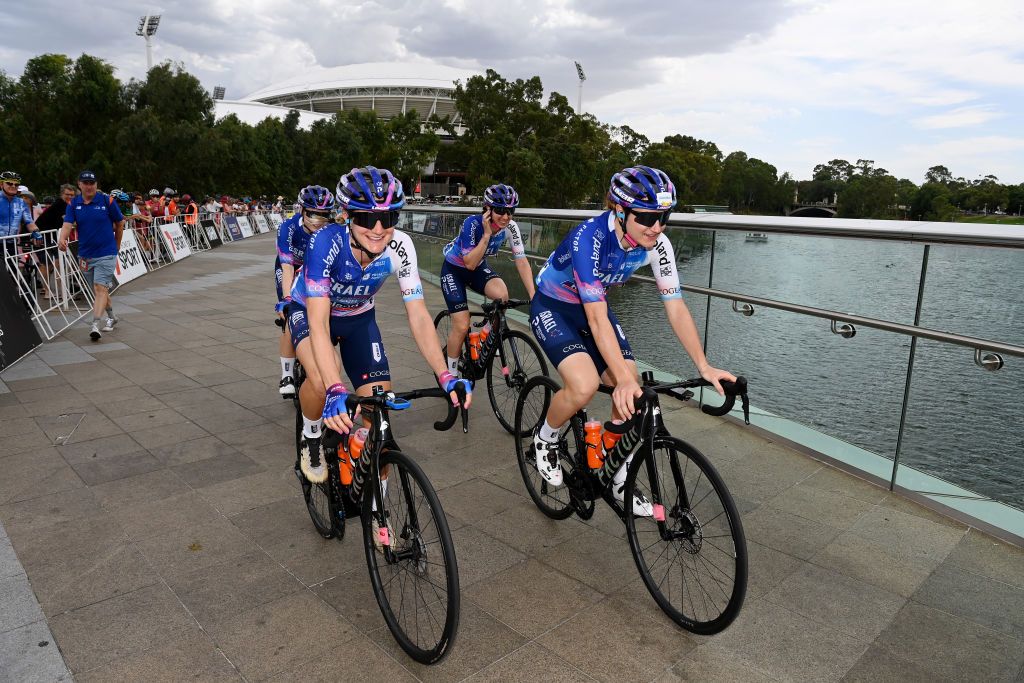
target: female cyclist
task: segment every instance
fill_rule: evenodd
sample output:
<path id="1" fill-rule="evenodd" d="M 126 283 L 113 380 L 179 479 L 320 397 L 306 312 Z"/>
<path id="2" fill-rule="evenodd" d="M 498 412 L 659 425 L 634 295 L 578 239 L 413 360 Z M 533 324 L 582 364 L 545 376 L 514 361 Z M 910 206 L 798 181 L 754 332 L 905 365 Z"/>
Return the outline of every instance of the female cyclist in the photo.
<path id="1" fill-rule="evenodd" d="M 683 300 L 673 249 L 663 229 L 676 202 L 675 186 L 664 172 L 644 165 L 623 169 L 612 177 L 606 201 L 606 211 L 572 229 L 549 258 L 537 277 L 537 293 L 531 304 L 531 324 L 533 332 L 562 378 L 563 388 L 553 396 L 545 421 L 534 438 L 537 469 L 543 478 L 555 487 L 562 484 L 563 475 L 558 456 L 559 428 L 592 399 L 601 381 L 614 386 L 612 418 L 626 420 L 634 414 L 634 399 L 641 395 L 633 352 L 615 315 L 607 305 L 606 288 L 624 284 L 639 267 L 650 264 L 672 329 L 701 374 L 721 394 L 720 379 L 736 380 L 729 372 L 712 367 L 706 359 L 695 324 Z M 628 460 L 613 477 L 612 493 L 622 503 Z M 633 504 L 634 515 L 652 516 L 652 505 L 638 493 Z"/>
<path id="2" fill-rule="evenodd" d="M 317 185 L 310 185 L 299 191 L 297 202 L 302 210 L 279 224 L 277 236 L 277 256 L 275 262 L 275 277 L 278 302 L 275 309 L 279 319 L 286 320 L 286 309 L 291 300 L 290 294 L 296 271 L 303 265 L 305 251 L 312 235 L 333 219 L 334 197 L 328 189 Z M 294 368 L 295 350 L 288 334 L 282 334 L 279 341 L 279 349 L 282 376 L 279 387 L 279 392 L 283 398 L 293 398 L 295 393 L 293 373 Z"/>
<path id="3" fill-rule="evenodd" d="M 456 375 L 459 354 L 470 325 L 466 287 L 493 300 L 508 300 L 508 288 L 498 274 L 489 268 L 486 258 L 495 254 L 508 238 L 516 268 L 531 300 L 534 294 L 533 272 L 525 253 L 521 232 L 512 217 L 520 201 L 513 186 L 498 184 L 487 187 L 484 196 L 484 207 L 481 215 L 470 216 L 465 220 L 459 233 L 443 250 L 445 258 L 441 271 L 442 292 L 451 316 L 451 329 L 447 345 L 447 362 L 449 371 Z"/>
<path id="4" fill-rule="evenodd" d="M 389 364 L 375 316 L 374 297 L 388 277 L 395 272 L 402 293 L 411 331 L 420 351 L 443 388 L 457 401 L 454 390 L 460 383 L 466 390 L 465 408 L 471 403 L 471 383 L 457 378 L 447 370 L 442 352 L 437 346 L 432 320 L 424 301 L 414 244 L 406 234 L 395 229 L 405 199 L 400 181 L 388 170 L 369 167 L 354 169 L 340 178 L 336 189 L 341 221 L 318 231 L 308 246 L 302 274 L 294 283 L 288 321 L 293 343 L 308 375 L 300 391 L 305 427 L 300 467 L 310 482 L 323 482 L 327 475 L 319 450 L 320 422 L 308 419 L 314 414 L 333 430 L 347 434 L 354 424 L 346 411 L 345 401 L 348 391 L 341 381 L 340 366 L 332 345 L 341 342 L 341 361 L 357 395 L 370 396 L 374 388 L 391 389 Z"/>

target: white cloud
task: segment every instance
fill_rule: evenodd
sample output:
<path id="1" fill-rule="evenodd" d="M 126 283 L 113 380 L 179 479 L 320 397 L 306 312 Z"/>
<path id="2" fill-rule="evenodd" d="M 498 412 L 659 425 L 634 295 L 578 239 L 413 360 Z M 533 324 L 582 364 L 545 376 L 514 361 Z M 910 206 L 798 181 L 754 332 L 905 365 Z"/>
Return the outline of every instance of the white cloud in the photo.
<path id="1" fill-rule="evenodd" d="M 935 129 L 956 128 L 976 126 L 1001 117 L 1003 114 L 988 105 L 976 105 L 978 106 L 963 107 L 941 113 L 915 119 L 915 125 L 923 129 Z"/>

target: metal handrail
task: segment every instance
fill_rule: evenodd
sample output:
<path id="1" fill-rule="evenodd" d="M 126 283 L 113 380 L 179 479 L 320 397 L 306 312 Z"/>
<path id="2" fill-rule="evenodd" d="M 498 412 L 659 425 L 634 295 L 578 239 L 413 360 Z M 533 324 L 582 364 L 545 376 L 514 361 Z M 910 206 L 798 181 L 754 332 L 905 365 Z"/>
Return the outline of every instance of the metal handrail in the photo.
<path id="1" fill-rule="evenodd" d="M 1014 248 L 1024 249 L 1024 225 L 1006 225 L 995 227 L 988 224 L 973 224 L 909 221 L 826 218 L 672 213 L 668 223 L 669 227 L 734 231 L 747 231 L 810 236 L 885 240 L 905 242 Z M 517 208 L 516 217 L 582 222 L 602 212 L 593 210 L 570 210 L 535 208 Z M 411 212 L 467 215 L 480 213 L 480 207 L 468 207 L 413 205 L 405 209 Z"/>

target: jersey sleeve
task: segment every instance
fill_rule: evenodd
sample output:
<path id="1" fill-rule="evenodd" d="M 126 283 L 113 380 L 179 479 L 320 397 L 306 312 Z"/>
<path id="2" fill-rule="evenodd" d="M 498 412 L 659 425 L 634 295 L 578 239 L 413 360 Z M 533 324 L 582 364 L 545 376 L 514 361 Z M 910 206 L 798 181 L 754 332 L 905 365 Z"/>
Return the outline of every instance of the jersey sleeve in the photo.
<path id="1" fill-rule="evenodd" d="M 278 256 L 281 264 L 285 264 L 294 265 L 290 244 L 290 221 L 281 223 L 278 227 L 276 244 Z"/>
<path id="2" fill-rule="evenodd" d="M 459 256 L 464 257 L 471 252 L 477 241 L 473 239 L 477 226 L 477 216 L 469 216 L 464 222 L 456 239 L 456 249 Z"/>
<path id="3" fill-rule="evenodd" d="M 334 248 L 337 240 L 338 231 L 322 229 L 313 235 L 307 249 L 307 254 L 303 269 L 303 275 L 307 296 L 323 298 L 330 296 L 334 261 L 340 252 L 339 248 Z M 341 237 L 347 239 L 346 234 L 342 232 Z"/>
<path id="4" fill-rule="evenodd" d="M 525 247 L 522 237 L 521 230 L 514 220 L 509 222 L 507 229 L 509 237 L 509 246 L 513 254 L 514 259 L 526 258 Z"/>
<path id="5" fill-rule="evenodd" d="M 23 225 L 28 225 L 33 223 L 34 219 L 33 214 L 33 210 L 26 204 L 22 213 L 21 217 L 21 221 Z"/>
<path id="6" fill-rule="evenodd" d="M 414 244 L 406 233 L 396 230 L 392 242 L 389 247 L 392 251 L 391 256 L 393 268 L 397 275 L 398 282 L 404 302 L 424 299 L 424 293 L 418 269 L 417 255 Z"/>
<path id="7" fill-rule="evenodd" d="M 592 220 L 585 223 L 578 228 L 571 244 L 571 256 L 573 275 L 581 303 L 591 303 L 606 301 L 605 289 L 601 281 L 600 265 L 604 234 L 599 221 Z"/>
<path id="8" fill-rule="evenodd" d="M 64 218 L 64 222 L 73 224 L 76 222 L 74 206 L 74 201 L 68 203 L 65 211 Z"/>
<path id="9" fill-rule="evenodd" d="M 682 291 L 676 264 L 674 250 L 668 237 L 664 233 L 659 236 L 654 249 L 649 252 L 649 260 L 662 301 L 682 298 Z"/>

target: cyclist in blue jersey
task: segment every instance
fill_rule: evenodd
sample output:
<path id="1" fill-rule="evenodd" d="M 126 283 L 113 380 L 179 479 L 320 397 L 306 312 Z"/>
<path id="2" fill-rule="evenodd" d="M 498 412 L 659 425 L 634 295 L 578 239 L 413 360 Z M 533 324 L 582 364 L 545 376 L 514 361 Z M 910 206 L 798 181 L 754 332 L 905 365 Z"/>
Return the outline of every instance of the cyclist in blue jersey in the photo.
<path id="1" fill-rule="evenodd" d="M 5 171 L 0 174 L 0 183 L 2 183 L 2 193 L 0 193 L 0 237 L 12 237 L 18 235 L 22 230 L 23 226 L 32 233 L 37 242 L 41 243 L 42 235 L 34 221 L 31 207 L 19 197 L 20 175 L 12 171 Z M 13 239 L 0 240 L 0 258 L 6 255 L 13 256 L 16 252 L 16 245 Z"/>
<path id="2" fill-rule="evenodd" d="M 545 421 L 534 437 L 537 470 L 550 485 L 561 486 L 563 478 L 558 453 L 559 429 L 594 397 L 600 382 L 614 386 L 612 418 L 624 420 L 634 415 L 634 399 L 641 395 L 636 365 L 630 345 L 614 313 L 608 307 L 606 293 L 610 286 L 621 286 L 641 267 L 650 264 L 672 329 L 701 374 L 722 394 L 720 379 L 736 380 L 732 373 L 712 367 L 706 359 L 695 324 L 683 300 L 672 244 L 662 231 L 677 200 L 674 185 L 664 172 L 642 165 L 621 170 L 612 177 L 606 201 L 606 211 L 574 228 L 554 251 L 537 277 L 537 293 L 531 304 L 531 324 L 533 332 L 563 380 L 563 388 L 553 396 Z M 612 491 L 617 500 L 622 503 L 628 460 L 614 476 Z M 652 504 L 638 493 L 633 503 L 634 515 L 652 516 Z"/>
<path id="3" fill-rule="evenodd" d="M 287 307 L 291 302 L 290 294 L 295 275 L 303 264 L 305 251 L 313 234 L 333 219 L 334 197 L 328 189 L 317 185 L 311 185 L 300 190 L 297 200 L 302 210 L 280 223 L 277 234 L 277 256 L 275 260 L 275 278 L 278 301 L 275 309 L 279 318 L 287 320 Z M 282 334 L 279 343 L 282 376 L 279 386 L 279 392 L 283 398 L 293 398 L 295 393 L 293 373 L 295 353 L 289 334 Z"/>
<path id="4" fill-rule="evenodd" d="M 437 346 L 432 319 L 424 301 L 414 244 L 406 233 L 394 229 L 405 201 L 400 181 L 388 170 L 369 167 L 354 169 L 340 178 L 335 192 L 341 219 L 316 233 L 307 248 L 302 274 L 292 286 L 292 303 L 289 308 L 289 326 L 296 351 L 308 374 L 300 390 L 304 424 L 300 469 L 311 482 L 323 482 L 327 475 L 320 453 L 321 421 L 333 430 L 347 434 L 354 424 L 346 411 L 345 400 L 348 392 L 341 380 L 339 363 L 332 344 L 341 343 L 341 361 L 357 395 L 370 396 L 375 388 L 390 390 L 390 367 L 375 317 L 374 296 L 393 272 L 397 276 L 413 337 L 440 385 L 457 401 L 454 389 L 460 384 L 467 390 L 466 407 L 471 403 L 471 383 L 457 378 L 447 370 L 442 352 Z"/>
<path id="5" fill-rule="evenodd" d="M 508 289 L 501 277 L 488 266 L 486 258 L 497 253 L 507 239 L 513 255 L 516 268 L 531 300 L 534 294 L 533 271 L 526 256 L 520 229 L 512 218 L 519 203 L 519 196 L 511 185 L 496 184 L 485 189 L 483 214 L 467 217 L 457 236 L 443 248 L 445 259 L 441 271 L 441 287 L 451 317 L 451 328 L 447 345 L 447 361 L 449 372 L 457 373 L 458 357 L 470 324 L 466 291 L 467 287 L 493 300 L 508 300 Z"/>

